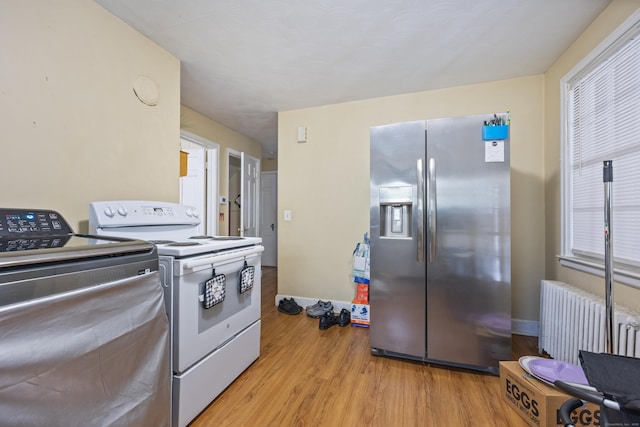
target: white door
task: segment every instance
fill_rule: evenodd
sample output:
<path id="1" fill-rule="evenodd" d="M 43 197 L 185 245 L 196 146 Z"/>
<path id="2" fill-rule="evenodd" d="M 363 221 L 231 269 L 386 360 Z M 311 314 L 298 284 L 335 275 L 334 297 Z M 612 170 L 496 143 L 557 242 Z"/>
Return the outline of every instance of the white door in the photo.
<path id="1" fill-rule="evenodd" d="M 228 215 L 228 232 L 230 236 L 241 236 L 241 205 L 242 207 L 241 186 L 242 177 L 241 170 L 241 152 L 233 153 L 229 152 L 228 159 Z"/>
<path id="2" fill-rule="evenodd" d="M 265 249 L 262 255 L 262 265 L 276 267 L 277 265 L 277 172 L 273 171 L 261 173 L 260 185 L 261 189 L 260 202 L 260 228 L 263 245 Z"/>
<path id="3" fill-rule="evenodd" d="M 188 153 L 188 164 L 187 175 L 180 178 L 180 203 L 192 206 L 198 209 L 202 221 L 199 232 L 204 233 L 205 230 L 203 226 L 206 213 L 206 171 L 205 148 L 190 148 L 182 150 Z"/>
<path id="4" fill-rule="evenodd" d="M 259 195 L 258 191 L 259 187 L 260 161 L 242 152 L 241 155 L 241 196 L 242 200 L 241 205 L 240 236 L 259 237 L 259 228 L 258 224 L 259 218 Z"/>
<path id="5" fill-rule="evenodd" d="M 200 230 L 201 234 L 218 235 L 219 195 L 218 173 L 219 157 L 219 145 L 185 131 L 181 131 L 180 149 L 188 153 L 187 176 L 180 177 L 180 203 L 196 207 L 200 213 L 201 225 Z"/>

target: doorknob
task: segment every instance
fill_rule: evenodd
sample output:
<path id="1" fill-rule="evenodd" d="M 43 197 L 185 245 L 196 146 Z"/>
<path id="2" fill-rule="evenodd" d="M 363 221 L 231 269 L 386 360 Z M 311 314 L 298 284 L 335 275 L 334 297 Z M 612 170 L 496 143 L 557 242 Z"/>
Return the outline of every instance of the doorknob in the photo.
<path id="1" fill-rule="evenodd" d="M 275 226 L 272 222 L 271 227 L 272 231 L 274 231 L 275 227 Z"/>

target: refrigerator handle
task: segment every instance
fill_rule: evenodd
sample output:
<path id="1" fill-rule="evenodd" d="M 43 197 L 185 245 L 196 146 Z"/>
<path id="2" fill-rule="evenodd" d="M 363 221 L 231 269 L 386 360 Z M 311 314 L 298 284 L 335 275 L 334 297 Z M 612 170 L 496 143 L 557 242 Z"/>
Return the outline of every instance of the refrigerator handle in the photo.
<path id="1" fill-rule="evenodd" d="M 424 159 L 421 158 L 417 160 L 417 175 L 418 179 L 417 186 L 417 226 L 418 230 L 417 243 L 417 261 L 420 263 L 424 262 Z"/>
<path id="2" fill-rule="evenodd" d="M 428 165 L 428 210 L 427 215 L 429 238 L 429 263 L 433 263 L 436 255 L 437 225 L 436 185 L 435 164 L 435 159 L 431 158 L 430 157 Z"/>

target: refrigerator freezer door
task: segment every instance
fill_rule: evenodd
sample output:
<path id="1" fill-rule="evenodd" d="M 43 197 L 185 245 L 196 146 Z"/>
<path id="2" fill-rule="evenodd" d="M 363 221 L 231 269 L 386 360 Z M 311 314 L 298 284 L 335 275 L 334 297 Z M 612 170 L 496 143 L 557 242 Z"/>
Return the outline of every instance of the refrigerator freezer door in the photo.
<path id="1" fill-rule="evenodd" d="M 417 202 L 423 198 L 424 187 L 419 188 L 423 171 L 420 160 L 424 159 L 425 139 L 425 121 L 419 121 L 371 128 L 370 170 L 371 174 L 370 235 L 371 241 L 370 254 L 371 266 L 370 299 L 371 310 L 370 319 L 370 341 L 373 354 L 395 354 L 422 360 L 426 352 L 425 270 L 423 241 L 419 238 L 423 233 L 423 222 L 422 205 Z"/>
<path id="2" fill-rule="evenodd" d="M 482 121 L 492 119 L 490 115 L 481 115 L 432 120 L 427 121 L 427 156 L 433 164 L 433 179 L 427 180 L 427 197 L 435 194 L 437 207 L 434 215 L 437 220 L 435 233 L 427 232 L 427 248 L 436 248 L 435 256 L 427 262 L 427 359 L 444 361 L 449 364 L 466 365 L 497 372 L 499 360 L 511 359 L 510 252 L 510 176 L 508 140 L 504 142 L 504 162 L 485 162 L 485 143 L 482 139 Z"/>

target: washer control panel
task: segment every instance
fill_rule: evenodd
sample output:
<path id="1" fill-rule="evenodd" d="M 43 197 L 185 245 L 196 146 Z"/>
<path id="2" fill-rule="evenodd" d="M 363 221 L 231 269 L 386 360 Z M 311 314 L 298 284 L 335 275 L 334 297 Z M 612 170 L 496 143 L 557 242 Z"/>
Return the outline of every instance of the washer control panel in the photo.
<path id="1" fill-rule="evenodd" d="M 64 218 L 57 212 L 49 210 L 14 209 L 12 208 L 0 208 L 0 237 L 18 237 L 41 236 L 54 236 L 67 235 L 73 233 L 73 231 Z"/>

